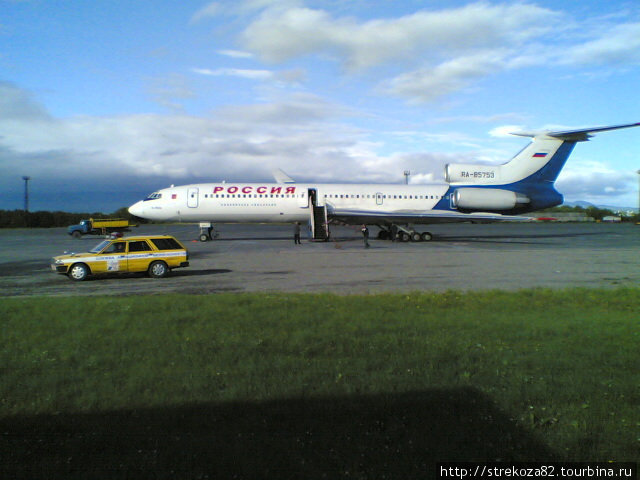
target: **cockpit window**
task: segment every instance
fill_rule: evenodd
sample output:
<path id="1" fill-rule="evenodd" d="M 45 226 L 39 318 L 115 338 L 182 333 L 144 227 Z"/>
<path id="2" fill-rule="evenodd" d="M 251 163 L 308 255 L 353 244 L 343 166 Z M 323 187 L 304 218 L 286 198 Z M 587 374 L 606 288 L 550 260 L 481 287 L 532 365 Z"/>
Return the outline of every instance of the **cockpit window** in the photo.
<path id="1" fill-rule="evenodd" d="M 155 192 L 151 194 L 144 200 L 146 201 L 158 199 L 162 198 L 162 194 L 158 192 Z"/>

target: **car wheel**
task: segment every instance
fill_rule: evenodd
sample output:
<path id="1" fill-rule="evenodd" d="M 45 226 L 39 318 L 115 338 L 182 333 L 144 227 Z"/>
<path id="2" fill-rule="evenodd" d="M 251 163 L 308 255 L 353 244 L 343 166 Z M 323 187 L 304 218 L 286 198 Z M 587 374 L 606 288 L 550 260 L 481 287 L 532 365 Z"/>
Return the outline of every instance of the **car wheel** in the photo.
<path id="1" fill-rule="evenodd" d="M 149 276 L 153 278 L 160 278 L 164 277 L 168 274 L 169 270 L 166 263 L 162 261 L 156 261 L 151 263 L 149 267 L 148 272 Z"/>
<path id="2" fill-rule="evenodd" d="M 75 231 L 72 233 L 72 237 L 76 239 L 78 239 L 82 237 L 82 235 L 79 231 Z"/>
<path id="3" fill-rule="evenodd" d="M 69 269 L 68 274 L 69 278 L 75 281 L 82 281 L 86 279 L 89 274 L 89 269 L 85 264 L 79 263 L 74 265 Z"/>

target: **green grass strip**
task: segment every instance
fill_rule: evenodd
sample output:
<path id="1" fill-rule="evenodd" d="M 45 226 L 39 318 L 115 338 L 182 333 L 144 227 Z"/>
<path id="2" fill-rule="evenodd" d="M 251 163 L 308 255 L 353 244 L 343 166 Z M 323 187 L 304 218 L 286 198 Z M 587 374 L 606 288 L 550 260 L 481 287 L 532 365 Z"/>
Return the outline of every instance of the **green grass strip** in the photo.
<path id="1" fill-rule="evenodd" d="M 0 417 L 67 414 L 238 402 L 266 402 L 281 399 L 362 398 L 455 389 L 474 391 L 486 396 L 519 427 L 539 437 L 562 458 L 577 460 L 635 460 L 640 443 L 638 406 L 640 402 L 640 289 L 599 290 L 573 289 L 560 291 L 539 289 L 514 292 L 495 291 L 462 293 L 356 296 L 296 294 L 227 294 L 200 296 L 170 294 L 157 296 L 45 298 L 3 298 L 0 305 L 2 331 Z"/>

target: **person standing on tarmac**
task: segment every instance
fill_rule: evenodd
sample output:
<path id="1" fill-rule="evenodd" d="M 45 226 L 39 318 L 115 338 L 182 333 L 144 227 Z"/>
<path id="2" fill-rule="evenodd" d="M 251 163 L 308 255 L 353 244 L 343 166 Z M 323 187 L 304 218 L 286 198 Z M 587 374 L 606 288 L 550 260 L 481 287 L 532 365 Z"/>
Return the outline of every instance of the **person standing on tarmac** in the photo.
<path id="1" fill-rule="evenodd" d="M 395 242 L 398 236 L 398 227 L 394 224 L 392 224 L 390 229 L 391 235 L 391 241 L 394 242 Z"/>
<path id="2" fill-rule="evenodd" d="M 369 235 L 369 231 L 366 225 L 362 225 L 361 231 L 363 235 L 364 245 L 365 248 L 370 248 L 369 242 L 368 241 Z"/>
<path id="3" fill-rule="evenodd" d="M 301 228 L 300 226 L 300 222 L 295 222 L 294 225 L 294 244 L 301 244 L 300 237 Z"/>

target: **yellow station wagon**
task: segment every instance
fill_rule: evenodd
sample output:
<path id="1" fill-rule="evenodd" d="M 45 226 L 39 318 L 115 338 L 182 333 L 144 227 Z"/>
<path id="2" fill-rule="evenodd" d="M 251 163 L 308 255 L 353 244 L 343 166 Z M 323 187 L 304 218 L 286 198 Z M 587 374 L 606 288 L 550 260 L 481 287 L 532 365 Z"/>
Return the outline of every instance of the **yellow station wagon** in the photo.
<path id="1" fill-rule="evenodd" d="M 185 267 L 189 266 L 188 253 L 184 246 L 172 236 L 155 235 L 153 236 L 135 236 L 103 241 L 87 253 L 72 253 L 54 257 L 51 264 L 52 270 L 58 273 L 67 275 L 70 279 L 78 281 L 85 280 L 88 276 L 111 273 L 146 272 L 152 277 L 159 278 L 166 276 L 173 268 Z"/>

